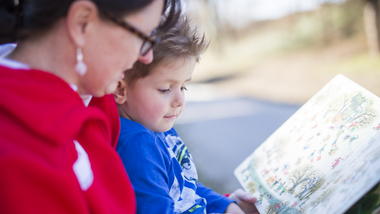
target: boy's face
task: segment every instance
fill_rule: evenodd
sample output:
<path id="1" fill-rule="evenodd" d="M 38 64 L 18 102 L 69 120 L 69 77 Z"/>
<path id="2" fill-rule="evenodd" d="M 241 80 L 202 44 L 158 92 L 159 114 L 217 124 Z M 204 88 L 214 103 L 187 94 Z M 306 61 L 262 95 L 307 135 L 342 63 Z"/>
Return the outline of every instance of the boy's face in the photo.
<path id="1" fill-rule="evenodd" d="M 143 125 L 147 128 L 155 132 L 164 132 L 170 130 L 173 126 L 175 120 L 183 110 L 185 105 L 185 96 L 186 84 L 190 80 L 196 63 L 194 58 L 187 59 L 181 58 L 174 59 L 156 67 L 151 74 L 146 77 L 138 79 L 133 87 L 127 87 L 126 90 L 127 99 L 122 109 L 128 118 Z"/>

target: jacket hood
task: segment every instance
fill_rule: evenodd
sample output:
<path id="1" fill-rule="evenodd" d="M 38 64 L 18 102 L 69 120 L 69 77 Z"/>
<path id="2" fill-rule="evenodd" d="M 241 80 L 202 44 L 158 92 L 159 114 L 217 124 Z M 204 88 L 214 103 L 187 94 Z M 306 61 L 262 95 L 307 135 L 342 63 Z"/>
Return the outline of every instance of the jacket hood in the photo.
<path id="1" fill-rule="evenodd" d="M 0 65 L 0 115 L 26 127 L 35 133 L 54 142 L 66 142 L 69 140 L 75 139 L 85 123 L 90 120 L 101 120 L 105 127 L 107 137 L 110 141 L 110 126 L 105 115 L 98 109 L 94 107 L 85 107 L 80 97 L 68 84 L 58 77 L 49 73 L 37 70 L 29 69 L 31 70 L 13 69 L 6 67 Z"/>

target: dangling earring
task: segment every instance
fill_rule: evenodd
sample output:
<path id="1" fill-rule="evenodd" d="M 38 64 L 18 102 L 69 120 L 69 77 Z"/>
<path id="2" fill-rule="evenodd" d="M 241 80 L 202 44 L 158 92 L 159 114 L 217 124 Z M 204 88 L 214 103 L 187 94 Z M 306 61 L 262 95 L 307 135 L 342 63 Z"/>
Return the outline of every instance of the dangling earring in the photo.
<path id="1" fill-rule="evenodd" d="M 75 69 L 77 73 L 81 76 L 84 76 L 87 71 L 87 67 L 85 63 L 83 61 L 83 54 L 81 48 L 79 48 L 81 47 L 77 48 L 76 56 L 77 62 L 75 66 Z"/>

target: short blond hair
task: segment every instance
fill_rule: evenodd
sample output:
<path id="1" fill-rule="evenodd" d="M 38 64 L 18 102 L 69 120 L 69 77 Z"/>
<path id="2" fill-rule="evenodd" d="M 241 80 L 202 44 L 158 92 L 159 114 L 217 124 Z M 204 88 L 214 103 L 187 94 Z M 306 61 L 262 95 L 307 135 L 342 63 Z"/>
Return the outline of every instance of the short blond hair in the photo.
<path id="1" fill-rule="evenodd" d="M 149 64 L 145 64 L 139 61 L 135 63 L 132 69 L 126 71 L 124 80 L 129 84 L 133 85 L 136 80 L 143 78 L 147 76 L 151 73 L 154 68 L 167 62 L 174 59 L 183 58 L 188 59 L 194 57 L 197 63 L 200 59 L 200 55 L 208 48 L 210 41 L 206 39 L 205 34 L 199 35 L 199 27 L 194 24 L 188 17 L 182 15 L 177 22 L 176 25 L 165 32 L 157 32 L 157 35 L 161 37 L 161 41 L 153 47 L 153 53 L 154 57 L 153 61 Z"/>

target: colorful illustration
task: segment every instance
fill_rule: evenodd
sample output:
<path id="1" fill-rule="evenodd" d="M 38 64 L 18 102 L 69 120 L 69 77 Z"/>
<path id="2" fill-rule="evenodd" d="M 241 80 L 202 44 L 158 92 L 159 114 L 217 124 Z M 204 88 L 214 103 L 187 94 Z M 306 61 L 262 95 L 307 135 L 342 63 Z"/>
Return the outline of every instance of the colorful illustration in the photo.
<path id="1" fill-rule="evenodd" d="M 356 203 L 380 181 L 380 98 L 374 95 L 342 75 L 338 75 L 331 81 L 303 106 L 250 155 L 247 159 L 236 168 L 235 175 L 244 188 L 258 198 L 256 205 L 260 213 L 344 213 Z"/>

